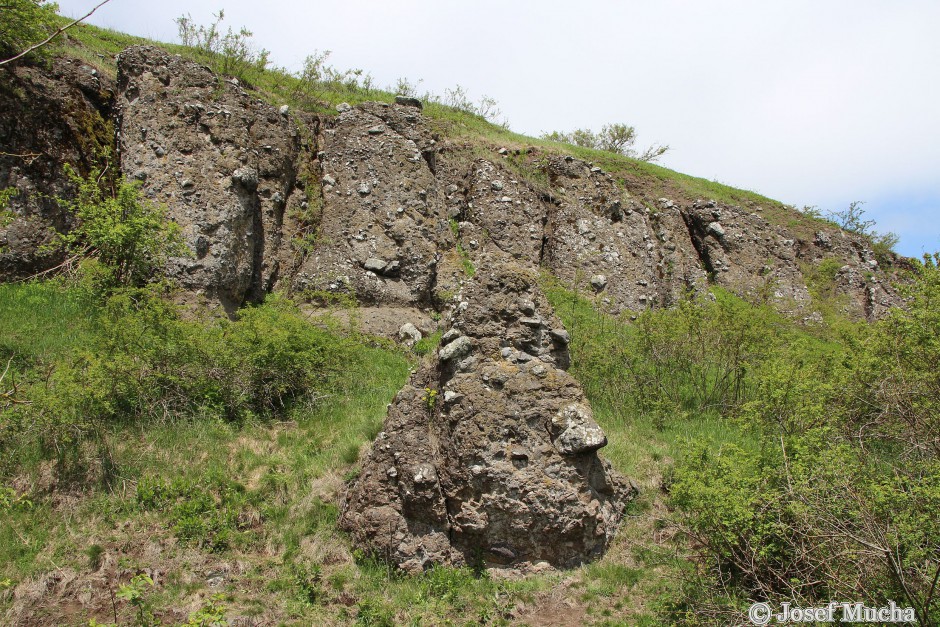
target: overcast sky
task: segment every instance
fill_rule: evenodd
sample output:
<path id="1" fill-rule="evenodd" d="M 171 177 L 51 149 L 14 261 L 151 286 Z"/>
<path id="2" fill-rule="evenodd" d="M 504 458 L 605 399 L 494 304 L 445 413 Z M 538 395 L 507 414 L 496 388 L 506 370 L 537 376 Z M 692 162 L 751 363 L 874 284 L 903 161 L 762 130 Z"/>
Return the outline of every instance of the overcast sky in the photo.
<path id="1" fill-rule="evenodd" d="M 880 231 L 894 231 L 902 237 L 898 252 L 913 256 L 940 248 L 940 0 L 646 0 L 565 2 L 550 0 L 424 0 L 307 2 L 299 0 L 156 0 L 111 0 L 89 22 L 164 41 L 177 41 L 175 18 L 189 12 L 197 23 L 210 23 L 213 12 L 224 7 L 227 25 L 249 27 L 275 64 L 296 70 L 313 50 L 332 50 L 331 62 L 339 68 L 363 68 L 385 86 L 404 76 L 437 94 L 460 84 L 476 99 L 485 94 L 496 99 L 514 131 L 532 135 L 551 130 L 596 129 L 612 121 L 636 126 L 640 144 L 663 143 L 673 147 L 661 163 L 678 171 L 749 189 L 796 206 L 815 205 L 824 211 L 842 210 L 857 199 Z M 87 0 L 58 0 L 62 13 L 78 17 L 98 2 Z"/>

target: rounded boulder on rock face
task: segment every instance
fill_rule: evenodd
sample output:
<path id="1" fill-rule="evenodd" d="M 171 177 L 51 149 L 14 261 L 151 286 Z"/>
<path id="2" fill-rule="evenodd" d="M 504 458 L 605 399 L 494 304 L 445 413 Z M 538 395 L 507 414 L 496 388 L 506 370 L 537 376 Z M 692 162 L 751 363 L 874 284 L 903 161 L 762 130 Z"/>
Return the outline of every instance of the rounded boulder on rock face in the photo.
<path id="1" fill-rule="evenodd" d="M 441 340 L 441 345 L 443 346 L 460 337 L 460 332 L 455 329 L 451 328 L 442 335 Z"/>
<path id="2" fill-rule="evenodd" d="M 247 167 L 236 169 L 232 176 L 232 181 L 249 191 L 253 191 L 257 189 L 259 180 L 257 171 L 253 168 Z"/>
<path id="3" fill-rule="evenodd" d="M 552 429 L 557 435 L 553 443 L 557 451 L 563 455 L 575 455 L 595 451 L 607 445 L 606 435 L 600 426 L 594 421 L 590 409 L 580 404 L 571 404 L 561 410 L 551 421 Z"/>
<path id="4" fill-rule="evenodd" d="M 718 239 L 722 239 L 725 235 L 724 229 L 720 223 L 716 221 L 709 223 L 707 231 Z"/>
<path id="5" fill-rule="evenodd" d="M 407 346 L 412 346 L 423 338 L 422 334 L 415 325 L 409 322 L 402 325 L 398 332 L 398 336 Z"/>
<path id="6" fill-rule="evenodd" d="M 448 361 L 460 358 L 469 354 L 472 349 L 472 343 L 469 337 L 465 336 L 460 336 L 440 349 L 439 356 L 441 361 Z"/>
<path id="7" fill-rule="evenodd" d="M 387 264 L 385 260 L 378 258 L 373 257 L 366 260 L 363 267 L 368 271 L 379 273 L 383 271 Z"/>
<path id="8" fill-rule="evenodd" d="M 419 109 L 419 110 L 423 109 L 423 103 L 417 98 L 399 95 L 394 98 L 397 105 L 412 107 Z"/>
<path id="9" fill-rule="evenodd" d="M 602 274 L 592 275 L 590 282 L 592 286 L 596 291 L 600 291 L 604 289 L 608 284 L 608 280 L 606 276 Z"/>

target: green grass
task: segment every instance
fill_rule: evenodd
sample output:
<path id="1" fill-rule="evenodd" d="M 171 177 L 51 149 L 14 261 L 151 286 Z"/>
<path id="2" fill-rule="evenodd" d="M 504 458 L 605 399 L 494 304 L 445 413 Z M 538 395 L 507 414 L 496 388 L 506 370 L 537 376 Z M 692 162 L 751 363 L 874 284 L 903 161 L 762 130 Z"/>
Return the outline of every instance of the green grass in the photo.
<path id="1" fill-rule="evenodd" d="M 344 535 L 337 531 L 338 501 L 346 478 L 355 470 L 360 453 L 380 431 L 388 405 L 413 368 L 415 356 L 396 349 L 375 347 L 362 343 L 354 347 L 347 373 L 321 398 L 295 403 L 273 419 L 251 419 L 234 422 L 209 414 L 115 423 L 97 440 L 116 467 L 111 485 L 86 484 L 68 505 L 51 497 L 53 486 L 39 487 L 43 467 L 24 469 L 10 480 L 20 487 L 34 482 L 32 490 L 4 488 L 9 501 L 28 491 L 29 500 L 0 508 L 0 580 L 7 589 L 47 572 L 71 567 L 80 577 L 107 563 L 132 571 L 159 566 L 165 574 L 162 584 L 142 592 L 156 615 L 210 592 L 203 578 L 192 580 L 189 571 L 207 572 L 235 559 L 251 567 L 221 590 L 229 610 L 261 616 L 275 607 L 281 620 L 291 623 L 357 621 L 362 624 L 442 623 L 455 614 L 498 624 L 515 604 L 549 585 L 545 578 L 513 583 L 493 580 L 467 570 L 440 568 L 418 578 L 403 577 L 353 551 Z M 75 291 L 50 282 L 0 286 L 6 350 L 43 360 L 66 356 L 83 347 L 94 336 L 94 310 L 83 307 Z M 146 551 L 153 541 L 166 546 L 155 563 Z M 130 608 L 119 605 L 119 618 L 130 619 Z M 8 607 L 12 597 L 0 596 L 0 610 Z"/>
<path id="2" fill-rule="evenodd" d="M 11 357 L 20 368 L 50 361 L 85 345 L 91 333 L 87 307 L 83 303 L 79 293 L 67 289 L 60 283 L 49 281 L 0 284 L 0 358 L 5 364 Z"/>

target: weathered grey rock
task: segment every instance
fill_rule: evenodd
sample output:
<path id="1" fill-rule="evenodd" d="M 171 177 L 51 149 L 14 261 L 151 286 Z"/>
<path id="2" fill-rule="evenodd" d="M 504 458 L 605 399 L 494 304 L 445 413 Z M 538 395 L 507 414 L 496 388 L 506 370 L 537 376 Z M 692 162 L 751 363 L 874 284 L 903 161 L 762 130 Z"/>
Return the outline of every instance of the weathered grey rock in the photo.
<path id="1" fill-rule="evenodd" d="M 373 257 L 366 260 L 363 266 L 366 270 L 374 272 L 379 273 L 383 271 L 387 264 L 385 260 L 378 258 Z"/>
<path id="2" fill-rule="evenodd" d="M 563 455 L 575 455 L 597 450 L 607 445 L 607 439 L 602 429 L 594 420 L 589 408 L 580 404 L 573 404 L 565 407 L 552 418 L 551 425 L 555 436 L 554 447 Z"/>
<path id="3" fill-rule="evenodd" d="M 63 255 L 51 246 L 57 232 L 66 232 L 76 224 L 74 217 L 56 201 L 56 197 L 69 198 L 74 195 L 74 186 L 62 167 L 68 163 L 81 173 L 87 172 L 95 163 L 94 147 L 112 148 L 114 139 L 110 125 L 114 102 L 114 84 L 106 77 L 68 59 L 54 58 L 38 67 L 23 63 L 6 65 L 0 75 L 0 189 L 14 188 L 16 192 L 5 208 L 11 213 L 0 213 L 0 281 L 26 277 L 54 267 L 63 261 Z"/>
<path id="4" fill-rule="evenodd" d="M 608 280 L 606 276 L 602 274 L 598 274 L 592 276 L 590 281 L 593 288 L 597 291 L 601 291 L 607 286 Z"/>
<path id="5" fill-rule="evenodd" d="M 398 333 L 399 339 L 403 341 L 406 345 L 411 346 L 420 341 L 423 337 L 421 332 L 410 322 L 402 325 Z"/>
<path id="6" fill-rule="evenodd" d="M 455 249 L 454 235 L 449 226 L 448 207 L 443 190 L 450 182 L 439 181 L 426 154 L 434 151 L 435 141 L 424 119 L 414 107 L 367 102 L 326 121 L 318 139 L 320 174 L 323 183 L 322 210 L 317 217 L 319 232 L 325 235 L 312 253 L 301 260 L 298 268 L 288 279 L 296 292 L 311 289 L 348 293 L 366 306 L 429 307 L 436 291 L 457 293 L 455 272 L 461 274 L 459 257 L 444 254 Z M 369 259 L 387 260 L 387 266 L 364 267 Z M 341 286 L 336 283 L 335 276 L 349 276 L 349 283 Z M 385 129 L 380 135 L 369 134 L 369 130 L 380 126 Z M 384 280 L 378 281 L 367 273 L 381 276 Z"/>
<path id="7" fill-rule="evenodd" d="M 738 208 L 708 200 L 695 202 L 650 198 L 642 183 L 623 185 L 593 165 L 570 156 L 515 150 L 512 154 L 548 176 L 545 181 L 528 180 L 507 163 L 508 148 L 482 159 L 465 146 L 436 136 L 415 102 L 340 104 L 341 116 L 317 116 L 266 105 L 244 92 L 235 81 L 220 81 L 208 69 L 151 47 L 134 47 L 121 54 L 116 99 L 106 77 L 86 64 L 57 59 L 46 69 L 21 64 L 5 76 L 0 96 L 6 115 L 0 124 L 5 149 L 0 157 L 0 188 L 13 187 L 20 192 L 12 201 L 13 220 L 0 227 L 0 278 L 27 275 L 55 264 L 57 257 L 44 247 L 56 231 L 67 231 L 75 222 L 53 199 L 73 192 L 60 167 L 68 162 L 87 172 L 97 147 L 111 144 L 110 122 L 115 122 L 122 173 L 141 182 L 145 196 L 168 206 L 170 216 L 181 225 L 192 256 L 172 260 L 168 273 L 187 291 L 232 307 L 262 296 L 279 282 L 296 293 L 321 290 L 344 292 L 368 306 L 443 308 L 464 280 L 449 221 L 457 218 L 464 251 L 475 255 L 501 251 L 522 263 L 549 269 L 570 289 L 591 289 L 589 276 L 610 276 L 602 305 L 613 312 L 668 305 L 713 281 L 743 296 L 769 292 L 778 308 L 803 315 L 813 305 L 801 268 L 832 256 L 856 269 L 837 278 L 849 313 L 875 318 L 900 301 L 881 265 L 872 270 L 870 244 L 853 234 L 814 225 L 809 233 L 763 219 L 760 207 Z M 371 257 L 392 260 L 383 269 L 364 270 L 364 263 Z"/>
<path id="8" fill-rule="evenodd" d="M 464 333 L 441 349 L 437 359 L 417 371 L 391 404 L 383 432 L 363 465 L 361 474 L 348 488 L 339 522 L 358 545 L 412 573 L 437 563 L 523 566 L 543 562 L 567 568 L 601 556 L 610 543 L 627 503 L 636 490 L 595 453 L 606 442 L 603 433 L 591 417 L 589 405 L 578 383 L 557 364 L 568 364 L 567 347 L 543 326 L 524 325 L 515 305 L 521 298 L 532 302 L 537 314 L 551 328 L 562 328 L 537 286 L 537 274 L 497 255 L 481 259 L 481 270 L 466 288 L 466 308 L 455 313 L 452 323 Z M 526 363 L 511 363 L 501 359 L 506 347 L 539 356 Z M 443 390 L 443 402 L 432 402 L 429 390 Z"/>
<path id="9" fill-rule="evenodd" d="M 725 238 L 725 230 L 719 222 L 715 221 L 710 223 L 707 228 L 707 232 L 715 236 L 716 238 L 721 239 Z"/>
<path id="10" fill-rule="evenodd" d="M 423 109 L 423 104 L 420 99 L 412 97 L 397 95 L 395 99 L 396 104 L 408 107 L 412 107 L 421 110 Z"/>
<path id="11" fill-rule="evenodd" d="M 469 354 L 472 349 L 472 342 L 470 338 L 466 336 L 461 336 L 439 349 L 439 359 L 443 362 L 450 361 L 454 359 L 459 359 Z"/>
<path id="12" fill-rule="evenodd" d="M 287 208 L 304 201 L 296 186 L 297 160 L 302 154 L 298 131 L 291 120 L 275 108 L 249 96 L 231 81 L 221 84 L 208 68 L 149 46 L 130 47 L 118 56 L 119 151 L 122 170 L 147 172 L 141 189 L 147 198 L 167 206 L 169 217 L 182 226 L 182 233 L 192 255 L 171 259 L 168 273 L 184 287 L 232 310 L 249 299 L 257 299 L 270 290 L 282 271 L 282 245 Z"/>
<path id="13" fill-rule="evenodd" d="M 455 329 L 451 328 L 441 335 L 441 344 L 442 346 L 446 345 L 459 337 L 460 337 L 460 332 Z"/>
<path id="14" fill-rule="evenodd" d="M 551 333 L 554 338 L 566 345 L 570 343 L 570 334 L 566 329 L 562 328 L 552 329 Z"/>
<path id="15" fill-rule="evenodd" d="M 254 168 L 248 167 L 236 169 L 232 176 L 232 180 L 247 191 L 252 192 L 256 191 L 258 186 L 258 173 Z M 194 185 L 190 180 L 190 186 Z"/>

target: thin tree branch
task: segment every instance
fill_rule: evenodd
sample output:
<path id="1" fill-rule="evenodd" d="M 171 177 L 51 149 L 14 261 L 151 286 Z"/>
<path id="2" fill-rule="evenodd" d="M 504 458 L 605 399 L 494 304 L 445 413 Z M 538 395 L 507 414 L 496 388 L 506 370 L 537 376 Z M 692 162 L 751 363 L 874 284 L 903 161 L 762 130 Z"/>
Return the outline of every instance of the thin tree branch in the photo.
<path id="1" fill-rule="evenodd" d="M 56 37 L 77 24 L 91 16 L 96 10 L 111 1 L 109 0 L 103 0 L 86 14 L 70 23 L 58 29 L 45 40 L 30 47 L 13 57 L 5 60 L 0 61 L 0 66 L 13 62 L 23 57 L 37 49 L 51 42 Z"/>

